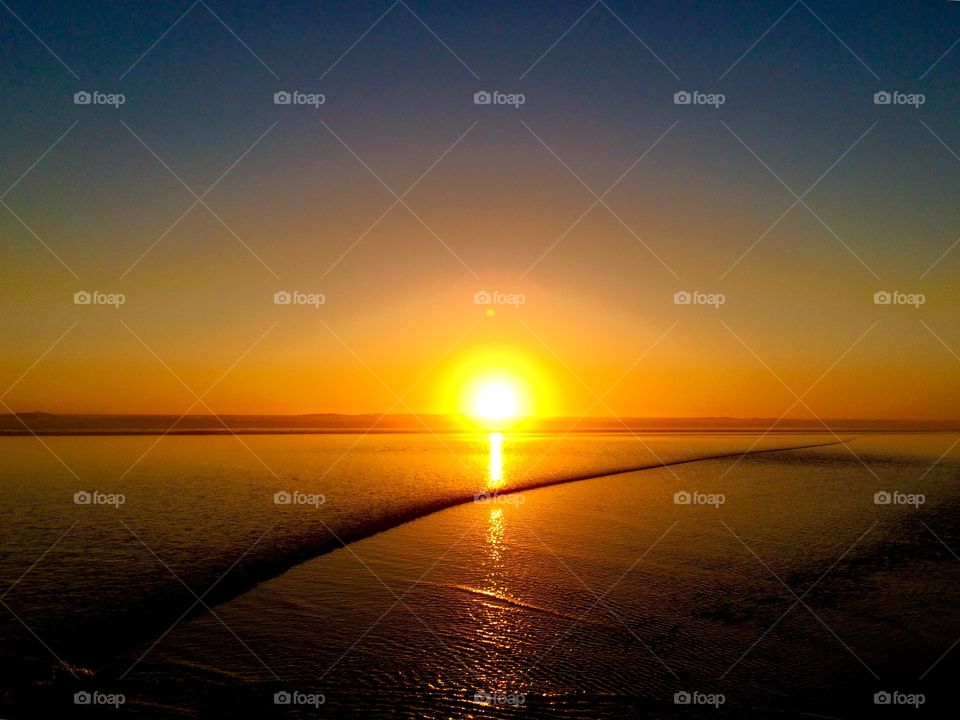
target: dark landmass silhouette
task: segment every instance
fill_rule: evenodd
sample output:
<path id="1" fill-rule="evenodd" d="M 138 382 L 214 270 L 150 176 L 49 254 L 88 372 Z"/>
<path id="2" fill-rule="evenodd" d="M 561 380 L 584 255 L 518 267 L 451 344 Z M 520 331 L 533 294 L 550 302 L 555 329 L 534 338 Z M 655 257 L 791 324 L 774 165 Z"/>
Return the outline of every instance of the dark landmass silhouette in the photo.
<path id="1" fill-rule="evenodd" d="M 407 433 L 422 432 L 443 433 L 493 430 L 463 416 L 435 414 L 355 414 L 318 413 L 295 415 L 228 415 L 194 414 L 189 415 L 59 414 L 40 412 L 0 414 L 0 435 L 14 436 L 33 435 L 163 435 L 378 433 Z M 768 432 L 838 433 L 843 432 L 924 432 L 960 430 L 960 420 L 825 418 L 648 417 L 554 417 L 522 420 L 508 427 L 511 432 L 545 433 L 560 432 Z"/>

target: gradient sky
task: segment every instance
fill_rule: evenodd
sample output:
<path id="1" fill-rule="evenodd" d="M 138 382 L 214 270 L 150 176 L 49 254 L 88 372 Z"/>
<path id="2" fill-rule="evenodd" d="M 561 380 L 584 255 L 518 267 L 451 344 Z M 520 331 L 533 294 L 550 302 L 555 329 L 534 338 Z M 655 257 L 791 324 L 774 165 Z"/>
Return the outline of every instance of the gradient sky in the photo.
<path id="1" fill-rule="evenodd" d="M 960 236 L 960 2 L 597 2 L 326 2 L 248 3 L 62 4 L 8 0 L 0 10 L 0 275 L 0 396 L 13 411 L 184 413 L 215 382 L 197 413 L 449 412 L 465 375 L 503 365 L 531 379 L 539 413 L 573 415 L 956 418 L 960 391 L 960 248 L 946 253 Z M 475 306 L 473 293 L 493 289 L 526 296 L 520 308 Z M 321 108 L 273 105 L 278 89 L 326 94 Z M 321 308 L 273 305 L 277 289 L 325 294 Z M 522 108 L 474 105 L 478 89 L 525 94 Z M 125 294 L 120 309 L 74 305 L 76 290 Z M 122 108 L 74 105 L 77 90 L 124 93 Z M 726 95 L 721 108 L 674 105 L 679 89 Z M 725 294 L 721 308 L 674 305 L 677 290 Z M 874 305 L 879 290 L 925 294 L 922 308 Z M 923 107 L 874 105 L 879 90 L 925 94 Z"/>

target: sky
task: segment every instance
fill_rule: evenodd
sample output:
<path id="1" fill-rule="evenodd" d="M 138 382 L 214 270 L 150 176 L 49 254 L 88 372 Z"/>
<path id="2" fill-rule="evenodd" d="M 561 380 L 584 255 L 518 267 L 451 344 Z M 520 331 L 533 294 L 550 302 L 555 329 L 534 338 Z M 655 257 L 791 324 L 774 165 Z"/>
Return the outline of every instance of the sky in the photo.
<path id="1" fill-rule="evenodd" d="M 461 391 L 476 375 L 499 370 L 520 378 L 538 415 L 571 415 L 914 418 L 955 419 L 960 398 L 960 248 L 960 83 L 960 3 L 950 2 L 477 2 L 93 3 L 71 4 L 3 0 L 0 21 L 0 410 L 97 413 L 449 412 L 457 409 Z M 80 91 L 123 95 L 123 105 L 74 103 Z M 323 104 L 274 104 L 275 92 L 323 95 Z M 515 104 L 475 104 L 477 92 L 498 92 Z M 275 304 L 276 292 L 299 292 L 304 304 Z M 77 293 L 97 293 L 104 303 L 76 304 Z M 696 93 L 704 103 L 676 104 L 680 92 Z M 894 102 L 876 104 L 877 92 L 891 92 Z"/>

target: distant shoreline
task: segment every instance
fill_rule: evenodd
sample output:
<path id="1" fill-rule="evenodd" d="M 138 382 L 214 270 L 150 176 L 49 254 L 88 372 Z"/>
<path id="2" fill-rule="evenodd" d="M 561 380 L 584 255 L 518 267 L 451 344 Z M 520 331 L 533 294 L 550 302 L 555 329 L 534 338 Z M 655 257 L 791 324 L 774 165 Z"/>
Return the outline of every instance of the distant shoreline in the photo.
<path id="1" fill-rule="evenodd" d="M 330 414 L 291 415 L 189 415 L 181 417 L 169 415 L 93 415 L 35 413 L 0 414 L 0 437 L 37 436 L 147 436 L 164 435 L 195 436 L 239 435 L 417 434 L 424 433 L 445 434 L 498 431 L 496 427 L 484 427 L 464 417 L 448 415 L 352 415 Z M 859 433 L 907 433 L 960 432 L 960 421 L 882 420 L 847 418 L 800 419 L 752 418 L 620 418 L 609 417 L 569 418 L 559 417 L 523 420 L 503 430 L 514 434 L 595 433 L 693 434 L 698 433 L 802 433 L 806 434 Z"/>

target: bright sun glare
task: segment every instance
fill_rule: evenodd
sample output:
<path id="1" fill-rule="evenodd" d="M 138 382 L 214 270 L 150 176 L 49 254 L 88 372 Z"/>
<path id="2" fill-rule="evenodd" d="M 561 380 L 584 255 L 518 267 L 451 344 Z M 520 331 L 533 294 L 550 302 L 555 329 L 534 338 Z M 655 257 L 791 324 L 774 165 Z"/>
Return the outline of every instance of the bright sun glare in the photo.
<path id="1" fill-rule="evenodd" d="M 479 385 L 475 390 L 471 402 L 471 414 L 476 418 L 484 420 L 500 421 L 511 420 L 518 416 L 520 409 L 519 393 L 516 388 L 506 381 L 489 381 Z"/>
<path id="2" fill-rule="evenodd" d="M 545 411 L 544 399 L 547 395 L 544 386 L 546 375 L 534 361 L 508 349 L 493 348 L 472 351 L 453 369 L 446 382 L 446 399 L 444 405 L 467 422 L 471 428 L 496 431 L 525 425 Z"/>

